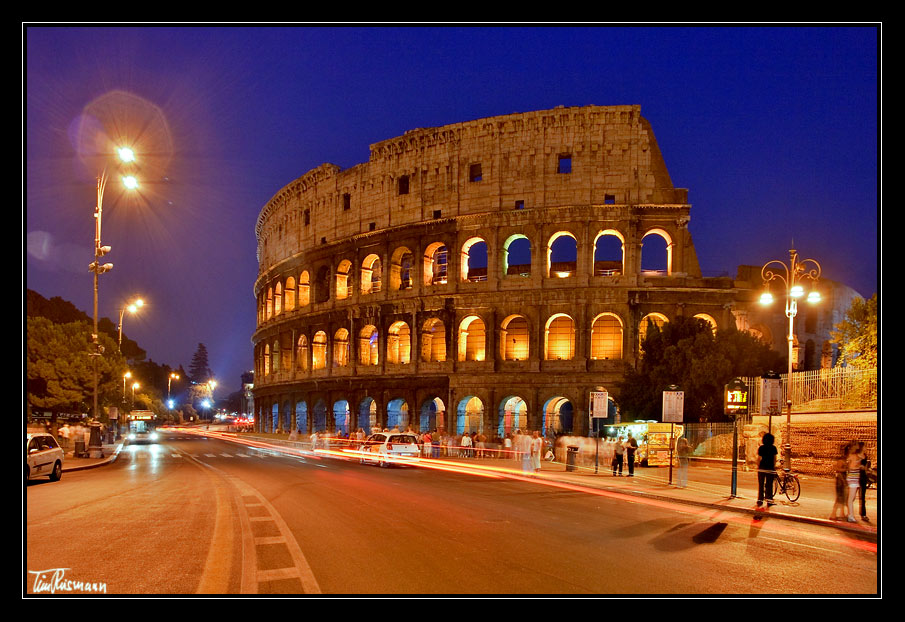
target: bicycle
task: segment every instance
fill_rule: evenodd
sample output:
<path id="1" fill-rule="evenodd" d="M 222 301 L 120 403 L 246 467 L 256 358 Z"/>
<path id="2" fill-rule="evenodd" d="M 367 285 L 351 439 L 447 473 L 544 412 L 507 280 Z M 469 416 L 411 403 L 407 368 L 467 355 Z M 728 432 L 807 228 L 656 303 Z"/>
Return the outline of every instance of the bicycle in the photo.
<path id="1" fill-rule="evenodd" d="M 778 471 L 777 475 L 774 479 L 773 490 L 774 497 L 776 497 L 781 493 L 785 494 L 790 502 L 795 502 L 799 498 L 801 490 L 800 481 L 796 475 L 782 471 Z"/>

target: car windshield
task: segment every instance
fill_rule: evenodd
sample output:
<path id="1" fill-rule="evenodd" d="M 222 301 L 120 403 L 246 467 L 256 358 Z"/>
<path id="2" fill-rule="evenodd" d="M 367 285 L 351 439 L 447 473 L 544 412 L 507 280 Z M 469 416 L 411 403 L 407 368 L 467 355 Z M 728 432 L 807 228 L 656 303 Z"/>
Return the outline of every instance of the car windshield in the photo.
<path id="1" fill-rule="evenodd" d="M 410 435 L 394 435 L 389 438 L 389 442 L 393 443 L 406 444 L 415 444 L 416 440 L 414 436 Z"/>

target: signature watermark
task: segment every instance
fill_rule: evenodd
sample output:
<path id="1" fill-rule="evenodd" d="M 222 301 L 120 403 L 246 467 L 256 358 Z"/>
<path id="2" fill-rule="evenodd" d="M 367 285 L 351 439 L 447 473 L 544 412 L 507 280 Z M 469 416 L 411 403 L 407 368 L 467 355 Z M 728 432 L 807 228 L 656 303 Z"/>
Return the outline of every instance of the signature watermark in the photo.
<path id="1" fill-rule="evenodd" d="M 57 568 L 38 571 L 27 571 L 35 577 L 31 588 L 34 594 L 49 594 L 78 592 L 85 593 L 107 593 L 107 584 L 103 582 L 92 582 L 76 580 L 66 578 L 65 573 L 70 568 Z"/>

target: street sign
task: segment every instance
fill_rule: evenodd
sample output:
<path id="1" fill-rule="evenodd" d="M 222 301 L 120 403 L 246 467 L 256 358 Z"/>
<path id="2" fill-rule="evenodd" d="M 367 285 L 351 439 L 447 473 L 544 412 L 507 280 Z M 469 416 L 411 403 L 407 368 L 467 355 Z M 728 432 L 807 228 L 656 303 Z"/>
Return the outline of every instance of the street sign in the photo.
<path id="1" fill-rule="evenodd" d="M 683 423 L 684 399 L 684 391 L 663 391 L 662 422 L 677 423 Z"/>
<path id="2" fill-rule="evenodd" d="M 592 410 L 592 418 L 599 419 L 604 419 L 608 417 L 608 392 L 591 392 Z"/>
<path id="3" fill-rule="evenodd" d="M 748 414 L 748 387 L 738 378 L 734 378 L 724 387 L 724 401 L 725 413 L 730 416 L 735 417 Z"/>
<path id="4" fill-rule="evenodd" d="M 761 380 L 761 394 L 760 415 L 776 415 L 780 413 L 782 406 L 783 391 L 782 390 L 782 380 L 778 377 L 764 376 Z"/>

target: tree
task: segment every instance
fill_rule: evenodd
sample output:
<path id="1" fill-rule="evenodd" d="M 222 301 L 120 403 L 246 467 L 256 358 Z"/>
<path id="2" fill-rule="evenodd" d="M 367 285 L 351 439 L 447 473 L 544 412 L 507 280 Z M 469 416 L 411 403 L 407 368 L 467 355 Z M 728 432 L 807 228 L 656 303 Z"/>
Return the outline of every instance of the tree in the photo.
<path id="1" fill-rule="evenodd" d="M 209 367 L 208 356 L 207 350 L 203 343 L 199 343 L 190 365 L 189 372 L 190 380 L 198 384 L 207 383 L 212 377 L 212 373 Z"/>
<path id="2" fill-rule="evenodd" d="M 27 384 L 28 404 L 34 409 L 48 410 L 52 412 L 88 412 L 93 392 L 94 366 L 93 357 L 89 356 L 92 328 L 91 324 L 79 321 L 57 324 L 44 317 L 27 317 Z M 97 357 L 99 405 L 120 403 L 121 382 L 125 364 L 117 349 L 116 344 L 107 334 L 101 333 L 98 341 L 104 349 L 104 355 Z"/>
<path id="3" fill-rule="evenodd" d="M 837 361 L 837 366 L 848 365 L 858 368 L 875 368 L 878 364 L 877 316 L 878 298 L 876 293 L 868 300 L 855 298 L 843 321 L 836 325 L 831 333 L 831 341 L 840 347 L 840 355 Z"/>
<path id="4" fill-rule="evenodd" d="M 628 368 L 622 388 L 620 403 L 622 410 L 629 418 L 659 420 L 662 414 L 662 393 L 671 385 L 676 385 L 684 392 L 685 420 L 724 420 L 722 393 L 724 385 L 735 376 L 757 376 L 772 369 L 783 369 L 783 357 L 752 336 L 732 328 L 714 333 L 709 323 L 695 318 L 679 317 L 660 328 L 652 327 L 642 344 L 642 356 L 637 368 Z"/>

